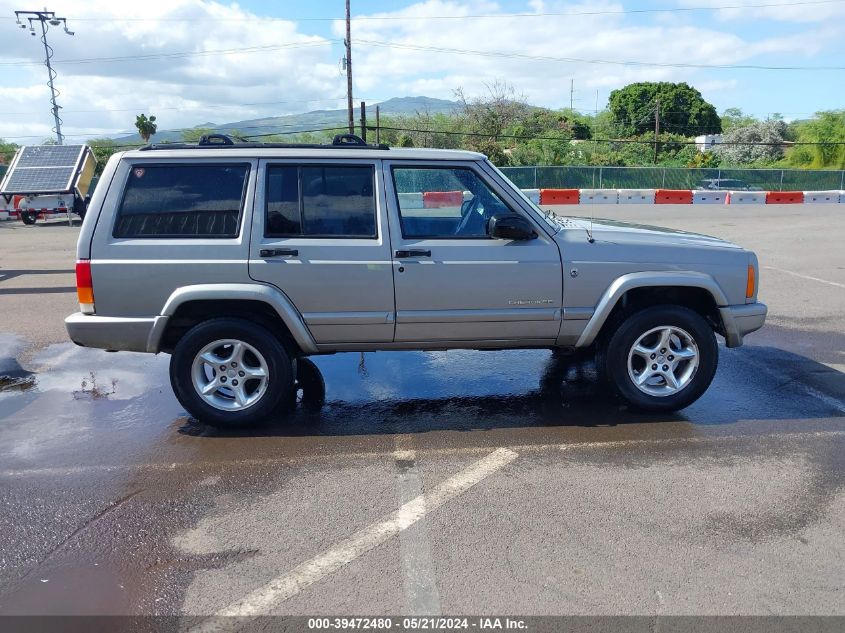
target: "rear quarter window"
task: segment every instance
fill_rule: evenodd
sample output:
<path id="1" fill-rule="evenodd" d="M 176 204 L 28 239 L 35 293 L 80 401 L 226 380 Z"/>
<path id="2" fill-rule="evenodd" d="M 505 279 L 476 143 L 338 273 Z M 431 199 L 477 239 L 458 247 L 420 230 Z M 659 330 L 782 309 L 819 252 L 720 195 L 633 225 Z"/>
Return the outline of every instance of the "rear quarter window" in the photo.
<path id="1" fill-rule="evenodd" d="M 113 234 L 115 238 L 232 238 L 238 235 L 244 203 L 250 164 L 142 164 L 132 165 L 118 213 Z"/>

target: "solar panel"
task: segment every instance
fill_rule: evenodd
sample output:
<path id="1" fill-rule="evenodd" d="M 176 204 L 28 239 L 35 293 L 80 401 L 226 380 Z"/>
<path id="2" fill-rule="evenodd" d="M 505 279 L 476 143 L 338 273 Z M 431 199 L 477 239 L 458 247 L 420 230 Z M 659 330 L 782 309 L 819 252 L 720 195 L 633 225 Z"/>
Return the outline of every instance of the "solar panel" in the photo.
<path id="1" fill-rule="evenodd" d="M 85 149 L 85 145 L 72 145 L 66 146 L 45 145 L 23 147 L 14 158 L 2 183 L 2 192 L 6 194 L 31 194 L 68 192 L 72 190 L 74 179 L 78 171 Z"/>

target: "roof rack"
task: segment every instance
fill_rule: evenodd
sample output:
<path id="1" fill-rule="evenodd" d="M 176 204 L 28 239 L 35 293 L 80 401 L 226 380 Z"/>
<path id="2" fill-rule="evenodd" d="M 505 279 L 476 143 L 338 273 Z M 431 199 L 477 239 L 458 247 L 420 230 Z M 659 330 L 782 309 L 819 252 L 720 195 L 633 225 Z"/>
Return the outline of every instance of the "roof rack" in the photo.
<path id="1" fill-rule="evenodd" d="M 266 143 L 256 142 L 235 142 L 230 136 L 222 134 L 210 134 L 202 136 L 196 144 L 190 143 L 162 143 L 148 144 L 138 149 L 142 151 L 180 149 L 208 149 L 233 148 L 276 148 L 299 149 L 344 149 L 349 148 L 379 150 L 389 150 L 389 146 L 384 144 L 372 145 L 368 144 L 358 136 L 351 134 L 339 134 L 334 136 L 331 144 Z"/>

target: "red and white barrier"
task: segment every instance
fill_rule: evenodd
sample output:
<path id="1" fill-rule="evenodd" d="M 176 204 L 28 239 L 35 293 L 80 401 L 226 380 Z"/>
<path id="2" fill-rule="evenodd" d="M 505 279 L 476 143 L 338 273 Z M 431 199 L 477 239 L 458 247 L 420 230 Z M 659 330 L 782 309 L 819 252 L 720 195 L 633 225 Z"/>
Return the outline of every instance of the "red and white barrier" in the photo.
<path id="1" fill-rule="evenodd" d="M 728 191 L 698 190 L 694 190 L 692 204 L 727 204 L 728 195 Z"/>
<path id="2" fill-rule="evenodd" d="M 726 204 L 737 205 L 760 204 L 845 203 L 845 191 L 824 191 L 812 192 L 790 191 L 732 191 L 710 190 L 673 190 L 661 189 L 655 190 L 613 189 L 541 189 L 539 199 L 543 208 L 577 204 L 674 204 Z M 535 192 L 538 190 L 522 190 L 528 192 Z"/>
<path id="3" fill-rule="evenodd" d="M 619 200 L 619 191 L 615 189 L 580 189 L 580 204 L 618 204 Z"/>
<path id="4" fill-rule="evenodd" d="M 727 204 L 735 205 L 742 204 L 766 204 L 766 192 L 760 191 L 730 191 L 727 198 Z"/>
<path id="5" fill-rule="evenodd" d="M 655 189 L 618 189 L 618 204 L 655 204 Z"/>
<path id="6" fill-rule="evenodd" d="M 804 194 L 800 191 L 770 191 L 766 193 L 766 204 L 804 204 Z"/>
<path id="7" fill-rule="evenodd" d="M 803 192 L 804 196 L 804 203 L 808 204 L 829 203 L 837 203 L 841 202 L 842 192 L 835 190 L 829 191 L 807 191 Z"/>
<path id="8" fill-rule="evenodd" d="M 527 196 L 534 204 L 539 205 L 540 203 L 540 189 L 522 189 L 523 194 Z"/>
<path id="9" fill-rule="evenodd" d="M 692 190 L 678 190 L 658 189 L 655 193 L 655 204 L 692 204 L 693 194 Z"/>
<path id="10" fill-rule="evenodd" d="M 423 193 L 398 193 L 399 204 L 401 209 L 415 209 L 424 208 L 423 197 Z"/>

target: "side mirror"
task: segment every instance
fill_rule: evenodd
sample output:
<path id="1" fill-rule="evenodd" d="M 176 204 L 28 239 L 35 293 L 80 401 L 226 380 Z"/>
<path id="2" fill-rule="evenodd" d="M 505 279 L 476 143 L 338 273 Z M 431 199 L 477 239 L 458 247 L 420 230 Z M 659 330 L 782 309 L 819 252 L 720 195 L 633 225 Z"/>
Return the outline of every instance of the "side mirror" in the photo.
<path id="1" fill-rule="evenodd" d="M 530 240 L 538 237 L 531 223 L 523 217 L 516 214 L 499 214 L 491 217 L 488 222 L 487 231 L 490 236 L 497 239 L 516 240 Z"/>

